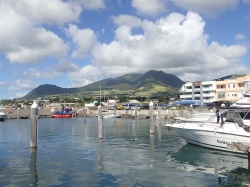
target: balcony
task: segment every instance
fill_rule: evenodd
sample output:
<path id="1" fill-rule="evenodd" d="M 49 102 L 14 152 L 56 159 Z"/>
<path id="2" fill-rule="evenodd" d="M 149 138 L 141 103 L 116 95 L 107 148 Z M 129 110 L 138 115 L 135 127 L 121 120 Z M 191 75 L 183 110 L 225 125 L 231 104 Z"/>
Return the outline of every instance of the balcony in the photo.
<path id="1" fill-rule="evenodd" d="M 182 99 L 186 98 L 184 99 L 188 98 L 191 98 L 192 101 L 192 95 L 180 95 L 181 100 Z"/>

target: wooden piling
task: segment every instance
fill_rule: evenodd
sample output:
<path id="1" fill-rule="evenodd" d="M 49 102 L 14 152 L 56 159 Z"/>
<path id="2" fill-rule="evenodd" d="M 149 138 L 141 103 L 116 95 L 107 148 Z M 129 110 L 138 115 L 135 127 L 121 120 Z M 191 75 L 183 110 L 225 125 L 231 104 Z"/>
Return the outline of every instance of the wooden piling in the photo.
<path id="1" fill-rule="evenodd" d="M 149 104 L 150 119 L 150 134 L 154 134 L 154 129 L 153 116 L 153 111 L 154 113 L 153 109 L 154 111 L 153 107 L 153 103 L 151 100 Z"/>
<path id="2" fill-rule="evenodd" d="M 19 121 L 20 117 L 20 108 L 18 108 L 17 117 L 17 121 Z"/>
<path id="3" fill-rule="evenodd" d="M 103 165 L 102 161 L 103 157 L 103 139 L 99 139 L 99 145 L 98 160 L 98 171 L 103 171 Z"/>
<path id="4" fill-rule="evenodd" d="M 85 106 L 84 111 L 84 121 L 86 121 L 86 116 L 87 108 Z"/>
<path id="5" fill-rule="evenodd" d="M 30 166 L 29 164 L 30 168 L 30 185 L 31 187 L 35 186 L 33 187 L 37 186 L 38 178 L 37 170 L 36 166 L 37 152 L 36 148 L 30 148 Z"/>
<path id="6" fill-rule="evenodd" d="M 135 106 L 135 117 L 134 118 L 136 123 L 137 121 L 137 106 Z"/>
<path id="7" fill-rule="evenodd" d="M 158 118 L 160 124 L 161 122 L 161 107 L 158 106 Z"/>
<path id="8" fill-rule="evenodd" d="M 116 105 L 114 105 L 114 121 L 116 121 Z"/>
<path id="9" fill-rule="evenodd" d="M 99 131 L 99 138 L 102 139 L 103 139 L 103 135 L 102 122 L 102 109 L 100 105 L 98 107 L 98 125 L 99 129 L 98 127 Z"/>
<path id="10" fill-rule="evenodd" d="M 154 159 L 154 134 L 150 134 L 150 161 L 152 161 L 153 163 Z"/>
<path id="11" fill-rule="evenodd" d="M 250 151 L 247 151 L 248 157 L 248 169 L 250 169 Z"/>
<path id="12" fill-rule="evenodd" d="M 36 101 L 34 101 L 31 107 L 31 123 L 30 138 L 30 148 L 36 148 L 37 146 L 37 124 L 38 116 L 37 118 L 38 112 L 38 103 L 37 105 Z"/>

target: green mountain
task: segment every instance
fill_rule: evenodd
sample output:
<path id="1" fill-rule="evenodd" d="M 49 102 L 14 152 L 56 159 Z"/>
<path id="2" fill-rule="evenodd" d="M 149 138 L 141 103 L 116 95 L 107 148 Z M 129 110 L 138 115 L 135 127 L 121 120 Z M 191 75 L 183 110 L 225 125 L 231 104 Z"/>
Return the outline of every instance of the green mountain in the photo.
<path id="1" fill-rule="evenodd" d="M 127 74 L 114 78 L 110 78 L 101 80 L 82 87 L 76 88 L 62 88 L 54 85 L 50 85 L 46 84 L 45 85 L 41 85 L 36 88 L 22 98 L 33 98 L 49 96 L 56 96 L 54 95 L 61 96 L 66 95 L 74 97 L 91 97 L 100 95 L 100 87 L 103 94 L 109 95 L 126 96 L 130 96 L 130 95 L 147 97 L 148 96 L 163 96 L 161 95 L 170 96 L 174 96 L 179 95 L 178 91 L 184 82 L 180 79 L 174 75 L 165 73 L 161 71 L 150 70 L 144 74 Z"/>
<path id="2" fill-rule="evenodd" d="M 225 76 L 217 79 L 213 79 L 216 81 L 223 81 L 227 79 L 236 79 L 236 78 L 245 76 L 248 74 L 233 74 L 231 75 Z"/>

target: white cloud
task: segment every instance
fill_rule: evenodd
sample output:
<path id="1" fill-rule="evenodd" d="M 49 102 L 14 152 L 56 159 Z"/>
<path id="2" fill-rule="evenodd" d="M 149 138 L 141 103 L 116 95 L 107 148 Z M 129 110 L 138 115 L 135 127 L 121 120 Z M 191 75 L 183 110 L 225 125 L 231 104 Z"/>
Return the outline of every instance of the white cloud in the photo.
<path id="1" fill-rule="evenodd" d="M 71 37 L 73 42 L 76 46 L 76 50 L 74 50 L 71 56 L 73 58 L 81 58 L 85 56 L 89 51 L 93 45 L 97 43 L 97 38 L 93 31 L 90 29 L 78 29 L 77 26 L 70 24 L 68 29 L 65 29 L 66 33 Z"/>
<path id="2" fill-rule="evenodd" d="M 115 31 L 116 39 L 108 44 L 99 44 L 93 47 L 92 52 L 94 66 L 98 68 L 101 75 L 111 76 L 128 73 L 137 72 L 144 73 L 150 69 L 161 70 L 176 75 L 184 80 L 209 80 L 226 75 L 236 73 L 235 69 L 237 66 L 237 72 L 245 73 L 248 69 L 241 63 L 241 59 L 247 52 L 246 47 L 239 45 L 221 45 L 217 42 L 213 41 L 211 44 L 207 43 L 208 37 L 204 32 L 205 23 L 198 13 L 190 12 L 186 15 L 182 15 L 178 13 L 173 13 L 164 18 L 159 19 L 154 22 L 146 20 L 141 20 L 135 17 L 124 15 L 113 17 L 113 22 L 119 26 Z M 142 28 L 142 34 L 133 35 L 132 28 Z"/>
<path id="3" fill-rule="evenodd" d="M 105 1 L 103 0 L 74 0 L 75 3 L 79 4 L 85 9 L 94 10 L 101 9 L 105 9 Z"/>
<path id="4" fill-rule="evenodd" d="M 69 79 L 75 83 L 71 86 L 74 87 L 78 87 L 86 85 L 96 81 L 100 80 L 104 77 L 97 67 L 91 65 L 87 65 L 77 71 L 73 72 L 70 72 L 68 75 Z"/>
<path id="5" fill-rule="evenodd" d="M 239 0 L 198 0 L 172 0 L 173 4 L 174 4 L 177 6 L 189 11 L 194 11 L 199 13 L 200 14 L 205 14 L 206 16 L 213 17 L 217 15 L 219 13 L 228 9 L 232 9 L 236 7 L 239 1 Z"/>
<path id="6" fill-rule="evenodd" d="M 166 1 L 162 0 L 132 0 L 131 4 L 132 6 L 133 7 L 137 9 L 138 14 L 143 15 L 151 16 L 155 16 L 162 12 L 164 12 L 166 9 Z"/>
<path id="7" fill-rule="evenodd" d="M 59 0 L 37 0 L 33 1 L 27 0 L 18 1 L 14 0 L 2 0 L 1 2 L 2 6 L 7 6 L 12 7 L 13 10 L 19 15 L 21 15 L 28 19 L 32 22 L 36 24 L 41 24 L 58 25 L 62 25 L 69 22 L 76 21 L 77 21 L 80 14 L 82 10 L 80 6 L 75 3 Z"/>
<path id="8" fill-rule="evenodd" d="M 250 3 L 250 0 L 243 0 L 244 3 Z"/>
<path id="9" fill-rule="evenodd" d="M 245 40 L 246 38 L 246 36 L 242 34 L 238 33 L 240 34 L 238 34 L 235 36 L 235 40 L 238 41 Z"/>
<path id="10" fill-rule="evenodd" d="M 0 86 L 2 86 L 6 85 L 6 82 L 2 81 L 0 81 Z"/>
<path id="11" fill-rule="evenodd" d="M 30 68 L 22 72 L 22 76 L 26 78 L 35 79 L 51 79 L 59 76 L 60 75 L 62 74 L 58 72 L 57 72 L 50 68 L 51 69 L 45 68 L 44 70 L 32 68 Z"/>
<path id="12" fill-rule="evenodd" d="M 48 56 L 59 58 L 65 57 L 67 53 L 68 47 L 64 43 L 62 39 L 52 32 L 48 31 L 41 27 L 34 27 L 30 21 L 24 17 L 18 14 L 12 9 L 8 6 L 0 6 L 0 27 L 5 29 L 0 29 L 0 52 L 7 53 L 6 57 L 8 58 L 11 63 L 17 63 L 21 64 L 28 63 L 36 63 L 40 61 L 44 58 Z"/>
<path id="13" fill-rule="evenodd" d="M 57 74 L 58 73 L 65 73 L 77 71 L 79 68 L 79 67 L 75 65 L 75 64 L 68 60 L 62 60 L 57 64 L 52 66 L 53 70 L 55 70 Z"/>
<path id="14" fill-rule="evenodd" d="M 20 93 L 18 92 L 16 93 L 12 96 L 10 98 L 12 99 L 17 98 L 21 98 L 29 93 Z"/>
<path id="15" fill-rule="evenodd" d="M 34 84 L 31 80 L 17 80 L 17 81 L 10 85 L 8 89 L 9 90 L 29 90 L 33 89 L 39 85 Z"/>

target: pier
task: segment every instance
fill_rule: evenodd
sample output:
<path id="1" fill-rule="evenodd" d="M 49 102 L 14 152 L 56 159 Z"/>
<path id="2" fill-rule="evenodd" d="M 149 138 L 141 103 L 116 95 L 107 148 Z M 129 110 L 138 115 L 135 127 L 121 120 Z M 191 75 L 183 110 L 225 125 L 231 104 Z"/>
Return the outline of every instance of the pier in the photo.
<path id="1" fill-rule="evenodd" d="M 7 115 L 7 119 L 28 119 L 30 116 L 30 109 L 5 109 L 4 111 Z M 174 117 L 176 113 L 182 113 L 187 110 L 160 110 L 160 114 L 158 110 L 153 109 L 153 118 L 156 119 L 167 119 L 172 118 Z M 97 107 L 88 108 L 87 112 L 83 107 L 79 107 L 78 109 L 77 107 L 78 114 L 79 112 L 78 117 L 84 117 L 86 111 L 86 117 L 94 117 L 98 115 L 98 112 Z M 39 118 L 50 118 L 52 113 L 50 109 L 38 109 L 38 114 Z M 133 118 L 133 114 L 132 110 L 116 110 L 116 113 L 120 113 L 122 119 L 123 118 Z M 137 110 L 137 118 L 140 119 L 149 119 L 150 115 L 148 110 L 144 110 L 140 109 L 142 110 Z M 115 110 L 107 110 L 103 108 L 102 107 L 102 111 L 109 111 L 109 113 L 113 114 Z"/>

